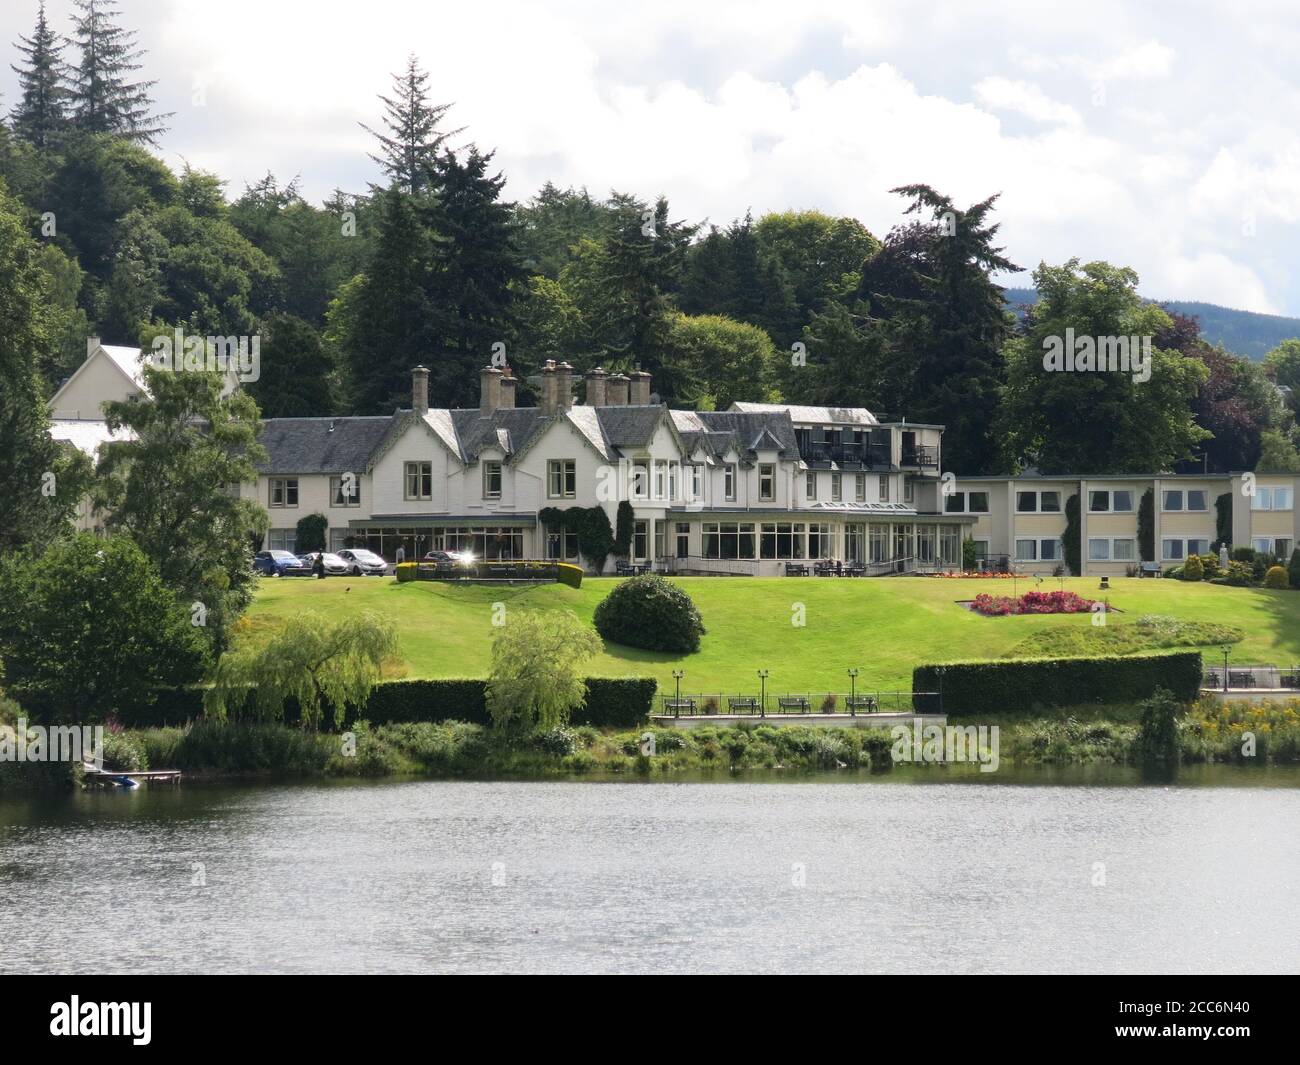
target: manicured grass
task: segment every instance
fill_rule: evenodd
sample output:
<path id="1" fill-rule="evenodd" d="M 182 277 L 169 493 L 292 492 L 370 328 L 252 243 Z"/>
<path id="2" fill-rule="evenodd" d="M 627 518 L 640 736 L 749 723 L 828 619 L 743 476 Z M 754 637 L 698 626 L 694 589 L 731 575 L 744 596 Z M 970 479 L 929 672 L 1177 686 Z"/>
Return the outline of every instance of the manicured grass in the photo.
<path id="1" fill-rule="evenodd" d="M 682 692 L 757 692 L 756 669 L 769 668 L 768 693 L 847 691 L 847 667 L 859 667 L 858 690 L 909 690 L 913 666 L 920 663 L 1003 657 L 1036 634 L 1052 628 L 1078 629 L 1077 638 L 1059 643 L 1091 647 L 1091 615 L 981 617 L 955 604 L 980 592 L 1012 595 L 1012 581 L 915 578 L 839 579 L 811 578 L 683 578 L 678 581 L 696 601 L 708 630 L 698 654 L 678 656 L 609 645 L 588 671 L 594 675 L 646 675 L 656 677 L 662 691 L 673 691 L 672 669 L 685 669 Z M 615 586 L 616 578 L 586 579 L 578 590 L 556 585 L 532 587 L 451 586 L 429 582 L 398 583 L 388 578 L 263 579 L 240 639 L 255 639 L 289 616 L 305 612 L 336 618 L 344 611 L 374 610 L 396 622 L 407 677 L 486 676 L 496 603 L 505 604 L 506 614 L 518 609 L 568 609 L 589 622 L 596 605 Z M 1066 579 L 1063 586 L 1089 598 L 1105 597 L 1123 613 L 1109 615 L 1110 624 L 1132 624 L 1145 613 L 1236 628 L 1246 634 L 1233 650 L 1233 663 L 1300 663 L 1300 592 L 1246 589 L 1164 580 L 1113 579 L 1109 593 L 1099 592 L 1097 578 Z M 1017 582 L 1019 592 L 1060 587 L 1055 577 L 1037 585 L 1031 577 Z M 1206 646 L 1208 662 L 1221 661 L 1217 642 Z M 792 625 L 798 603 L 804 605 L 804 626 Z"/>

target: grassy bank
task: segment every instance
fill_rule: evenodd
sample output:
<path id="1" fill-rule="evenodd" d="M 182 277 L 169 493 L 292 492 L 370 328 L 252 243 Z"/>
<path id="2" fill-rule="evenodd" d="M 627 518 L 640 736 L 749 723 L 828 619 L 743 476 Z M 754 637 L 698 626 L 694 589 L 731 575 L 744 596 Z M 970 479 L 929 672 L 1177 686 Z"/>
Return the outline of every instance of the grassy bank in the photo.
<path id="1" fill-rule="evenodd" d="M 1013 581 L 907 578 L 868 580 L 809 578 L 682 578 L 709 629 L 698 654 L 671 655 L 608 644 L 590 667 L 592 675 L 655 677 L 662 691 L 672 687 L 672 669 L 684 669 L 683 691 L 742 692 L 756 690 L 755 669 L 770 669 L 769 691 L 846 691 L 846 668 L 859 667 L 858 690 L 910 690 L 912 667 L 919 663 L 1031 655 L 1128 653 L 1175 646 L 1201 647 L 1218 655 L 1219 644 L 1232 641 L 1234 662 L 1292 663 L 1300 660 L 1300 592 L 1228 587 L 1163 580 L 1114 579 L 1110 592 L 1099 592 L 1097 578 L 1046 579 L 1041 588 L 1065 587 L 1089 598 L 1105 597 L 1119 611 L 1101 628 L 1087 615 L 981 617 L 957 605 L 981 592 L 1011 595 Z M 326 580 L 263 579 L 237 638 L 262 641 L 287 617 L 307 612 L 336 618 L 340 611 L 373 609 L 392 619 L 398 627 L 401 661 L 391 675 L 412 677 L 483 676 L 488 672 L 494 603 L 510 609 L 571 610 L 586 621 L 617 581 L 587 578 L 579 590 L 556 585 L 529 588 L 443 585 L 430 582 L 397 583 L 391 578 L 337 578 Z M 803 625 L 792 625 L 796 604 L 803 604 Z M 1029 578 L 1017 582 L 1021 592 L 1040 586 Z M 1143 623 L 1149 614 L 1165 620 Z"/>
<path id="2" fill-rule="evenodd" d="M 893 768 L 891 730 L 749 725 L 681 730 L 653 729 L 655 753 L 648 757 L 640 752 L 646 730 L 620 731 L 580 727 L 524 737 L 506 735 L 478 725 L 457 722 L 361 726 L 353 737 L 305 732 L 280 725 L 219 725 L 199 722 L 187 728 L 149 729 L 124 733 L 116 749 L 138 763 L 118 768 L 178 768 L 195 775 L 338 776 L 545 776 L 589 773 L 659 775 L 721 769 L 740 771 L 764 769 L 819 770 L 861 768 L 883 771 Z M 1007 765 L 1137 762 L 1138 710 L 1126 707 L 1094 708 L 1061 718 L 1011 714 L 962 724 L 999 725 L 1001 759 Z M 1205 702 L 1191 709 L 1179 723 L 1181 758 L 1185 763 L 1300 764 L 1300 700 L 1251 707 Z M 1246 733 L 1254 735 L 1255 756 L 1243 756 Z"/>

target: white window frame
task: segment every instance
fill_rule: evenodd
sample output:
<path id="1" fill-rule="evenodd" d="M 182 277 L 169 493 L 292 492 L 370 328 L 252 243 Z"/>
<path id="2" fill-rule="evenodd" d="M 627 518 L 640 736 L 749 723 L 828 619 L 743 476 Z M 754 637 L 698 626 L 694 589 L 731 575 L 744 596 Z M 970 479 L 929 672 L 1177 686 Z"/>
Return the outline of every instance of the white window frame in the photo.
<path id="1" fill-rule="evenodd" d="M 817 472 L 811 470 L 806 473 L 805 486 L 806 498 L 810 501 L 816 501 L 817 497 Z"/>
<path id="2" fill-rule="evenodd" d="M 724 493 L 724 501 L 735 501 L 737 497 L 737 470 L 735 464 L 726 464 L 723 469 Z"/>
<path id="3" fill-rule="evenodd" d="M 432 462 L 422 461 L 405 461 L 403 471 L 403 487 L 405 500 L 432 500 Z M 428 482 L 428 492 L 423 491 L 423 487 L 427 475 Z M 412 477 L 414 477 L 414 490 L 412 486 Z"/>
<path id="4" fill-rule="evenodd" d="M 483 482 L 483 499 L 500 499 L 502 495 L 503 479 L 503 463 L 495 460 L 484 460 L 482 474 Z M 495 491 L 491 490 L 489 486 L 494 470 L 497 484 Z"/>
<path id="5" fill-rule="evenodd" d="M 859 473 L 855 475 L 855 501 L 861 503 L 866 503 L 866 474 Z"/>
<path id="6" fill-rule="evenodd" d="M 547 461 L 547 499 L 576 498 L 576 459 L 552 459 Z M 569 480 L 572 480 L 572 489 L 569 488 Z"/>
<path id="7" fill-rule="evenodd" d="M 274 477 L 268 479 L 268 508 L 281 509 L 298 509 L 300 496 L 299 477 Z M 280 496 L 280 501 L 276 502 L 277 490 Z M 293 497 L 292 503 L 288 500 L 291 492 Z"/>
<path id="8" fill-rule="evenodd" d="M 765 463 L 758 466 L 759 489 L 759 501 L 775 501 L 776 495 L 776 465 L 769 463 Z M 766 490 L 763 484 L 767 481 Z"/>

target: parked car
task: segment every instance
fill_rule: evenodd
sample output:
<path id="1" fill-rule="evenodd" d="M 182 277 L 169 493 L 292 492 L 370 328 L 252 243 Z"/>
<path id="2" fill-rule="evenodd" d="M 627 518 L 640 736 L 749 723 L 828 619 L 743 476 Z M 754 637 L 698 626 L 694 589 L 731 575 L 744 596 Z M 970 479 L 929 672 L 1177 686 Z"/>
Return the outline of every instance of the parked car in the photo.
<path id="1" fill-rule="evenodd" d="M 349 571 L 349 563 L 335 553 L 329 552 L 312 552 L 301 556 L 302 560 L 309 566 L 313 574 L 315 573 L 315 565 L 317 557 L 323 558 L 325 576 L 336 575 L 346 575 Z"/>
<path id="2" fill-rule="evenodd" d="M 469 564 L 474 560 L 471 552 L 456 552 L 437 549 L 424 554 L 423 563 L 435 563 L 439 565 L 448 565 Z"/>
<path id="3" fill-rule="evenodd" d="M 346 563 L 348 573 L 355 576 L 372 575 L 382 575 L 386 573 L 388 565 L 382 557 L 366 549 L 357 548 L 338 551 L 338 557 Z"/>
<path id="4" fill-rule="evenodd" d="M 269 576 L 307 576 L 311 574 L 310 565 L 291 552 L 284 550 L 257 551 L 253 559 L 253 567 L 256 572 Z"/>

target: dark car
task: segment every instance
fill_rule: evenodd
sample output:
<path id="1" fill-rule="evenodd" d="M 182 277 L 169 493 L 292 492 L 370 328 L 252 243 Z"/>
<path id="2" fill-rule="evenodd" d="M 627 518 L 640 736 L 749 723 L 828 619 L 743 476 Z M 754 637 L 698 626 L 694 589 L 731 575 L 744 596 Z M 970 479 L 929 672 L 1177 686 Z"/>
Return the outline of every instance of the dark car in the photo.
<path id="1" fill-rule="evenodd" d="M 436 549 L 424 554 L 423 563 L 435 563 L 441 566 L 451 566 L 465 563 L 468 561 L 464 553 Z"/>
<path id="2" fill-rule="evenodd" d="M 386 573 L 388 565 L 382 557 L 366 549 L 359 548 L 341 550 L 338 555 L 348 566 L 347 572 L 353 576 L 372 575 L 382 575 Z"/>
<path id="3" fill-rule="evenodd" d="M 309 576 L 311 572 L 310 564 L 296 556 L 291 552 L 283 550 L 258 551 L 253 557 L 253 567 L 256 572 L 269 576 Z"/>

